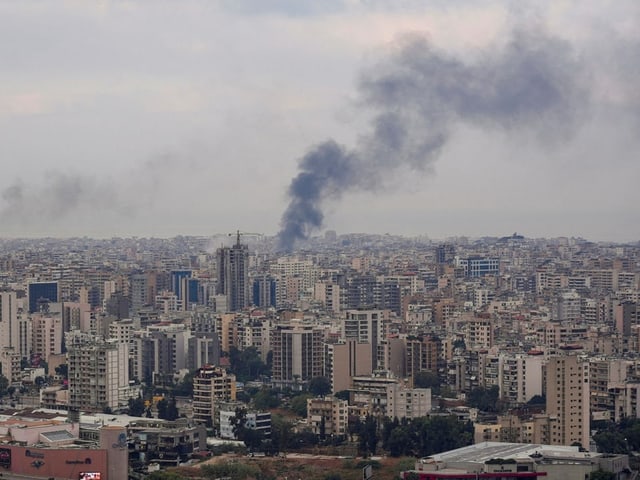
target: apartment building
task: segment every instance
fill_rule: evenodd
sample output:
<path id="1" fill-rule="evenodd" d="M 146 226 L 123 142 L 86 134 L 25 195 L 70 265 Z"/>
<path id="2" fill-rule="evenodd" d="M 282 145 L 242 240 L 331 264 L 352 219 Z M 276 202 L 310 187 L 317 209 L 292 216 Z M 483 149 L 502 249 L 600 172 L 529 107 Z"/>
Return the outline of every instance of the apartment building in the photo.
<path id="1" fill-rule="evenodd" d="M 581 360 L 575 355 L 550 356 L 546 369 L 546 378 L 547 414 L 558 419 L 557 425 L 552 425 L 550 443 L 554 445 L 570 445 L 577 442 L 584 446 L 588 446 L 589 438 L 589 372 L 588 363 Z"/>

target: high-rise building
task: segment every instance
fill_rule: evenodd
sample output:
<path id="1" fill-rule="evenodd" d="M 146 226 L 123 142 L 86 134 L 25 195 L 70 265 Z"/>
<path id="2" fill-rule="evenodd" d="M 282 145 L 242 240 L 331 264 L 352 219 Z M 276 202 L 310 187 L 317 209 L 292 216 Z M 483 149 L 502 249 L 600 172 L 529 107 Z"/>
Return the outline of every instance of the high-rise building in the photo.
<path id="1" fill-rule="evenodd" d="M 227 373 L 225 369 L 209 365 L 200 368 L 193 379 L 193 414 L 194 420 L 210 425 L 214 422 L 216 411 L 215 407 L 217 403 L 223 401 L 227 402 L 236 400 L 236 380 L 234 375 Z"/>
<path id="2" fill-rule="evenodd" d="M 272 331 L 271 344 L 273 355 L 272 379 L 275 386 L 282 387 L 300 388 L 314 377 L 323 376 L 323 337 L 322 330 L 312 326 L 294 323 L 277 325 Z"/>
<path id="3" fill-rule="evenodd" d="M 28 288 L 29 312 L 30 313 L 38 312 L 43 304 L 59 302 L 59 289 L 58 282 L 54 281 L 52 282 L 37 282 L 29 283 Z"/>
<path id="4" fill-rule="evenodd" d="M 249 256 L 248 246 L 240 243 L 240 235 L 238 236 L 236 244 L 231 247 L 222 247 L 218 249 L 216 254 L 217 264 L 217 293 L 227 296 L 228 302 L 228 307 L 229 311 L 239 311 L 249 306 L 251 290 L 250 292 L 248 272 Z"/>
<path id="5" fill-rule="evenodd" d="M 146 331 L 137 333 L 132 340 L 132 366 L 133 375 L 146 383 L 163 384 L 169 384 L 173 383 L 174 372 L 187 368 L 188 352 L 188 340 L 191 335 L 184 325 L 174 324 L 176 325 L 159 325 L 147 327 Z"/>
<path id="6" fill-rule="evenodd" d="M 98 337 L 78 332 L 73 332 L 67 336 L 67 358 L 69 382 L 69 407 L 76 410 L 85 409 L 101 411 L 107 408 L 114 410 L 126 405 L 127 400 L 124 396 L 129 385 L 128 364 L 128 346 L 124 343 L 120 343 L 116 341 L 103 341 Z"/>
<path id="7" fill-rule="evenodd" d="M 350 310 L 346 312 L 346 317 L 344 323 L 344 333 L 343 337 L 347 340 L 354 340 L 361 343 L 368 343 L 371 348 L 372 364 L 373 371 L 379 367 L 377 351 L 380 344 L 385 338 L 386 323 L 384 317 L 384 311 L 380 310 Z"/>
<path id="8" fill-rule="evenodd" d="M 220 342 L 217 333 L 213 332 L 207 333 L 195 333 L 193 337 L 188 338 L 188 357 L 187 366 L 190 371 L 201 367 L 205 365 L 220 365 Z"/>
<path id="9" fill-rule="evenodd" d="M 143 307 L 152 305 L 158 291 L 156 274 L 152 273 L 141 273 L 132 275 L 130 279 L 130 291 L 131 311 L 136 312 L 143 308 Z"/>
<path id="10" fill-rule="evenodd" d="M 171 291 L 177 295 L 179 299 L 184 299 L 186 294 L 183 279 L 191 278 L 192 274 L 192 270 L 172 270 L 170 274 L 170 283 Z"/>
<path id="11" fill-rule="evenodd" d="M 543 357 L 539 355 L 513 354 L 505 354 L 500 356 L 500 396 L 502 400 L 513 405 L 522 404 L 527 402 L 536 395 L 542 395 L 543 367 Z"/>
<path id="12" fill-rule="evenodd" d="M 589 413 L 589 382 L 588 363 L 580 361 L 575 355 L 551 356 L 546 367 L 546 407 L 549 416 L 557 418 L 557 426 L 552 431 L 550 437 L 551 444 L 558 445 L 570 445 L 577 442 L 584 446 L 589 446 L 589 424 L 590 420 Z"/>
<path id="13" fill-rule="evenodd" d="M 32 353 L 40 356 L 43 360 L 48 361 L 50 355 L 56 355 L 62 353 L 62 349 L 64 334 L 62 316 L 58 313 L 46 314 L 48 313 L 37 313 L 32 315 Z"/>
<path id="14" fill-rule="evenodd" d="M 270 274 L 260 274 L 253 278 L 253 305 L 260 307 L 276 307 L 276 281 Z"/>
<path id="15" fill-rule="evenodd" d="M 18 310 L 16 292 L 10 291 L 0 292 L 0 348 L 12 348 L 17 349 L 19 345 L 20 340 L 19 338 L 20 334 L 18 322 Z"/>
<path id="16" fill-rule="evenodd" d="M 621 302 L 613 306 L 615 327 L 617 332 L 625 336 L 629 336 L 631 333 L 631 326 L 635 319 L 637 321 L 637 306 L 635 302 L 628 301 L 624 302 Z"/>
<path id="17" fill-rule="evenodd" d="M 419 338 L 415 337 L 406 339 L 406 364 L 405 373 L 409 378 L 413 378 L 416 373 L 423 372 L 429 372 L 438 374 L 442 349 L 442 343 L 440 339 L 433 336 L 427 335 Z"/>
<path id="18" fill-rule="evenodd" d="M 362 343 L 355 340 L 348 340 L 342 343 L 330 344 L 325 344 L 325 371 L 324 376 L 330 380 L 333 393 L 344 390 L 348 390 L 351 386 L 352 378 L 356 376 L 364 376 L 371 375 L 373 371 L 372 366 L 371 345 L 368 343 Z"/>

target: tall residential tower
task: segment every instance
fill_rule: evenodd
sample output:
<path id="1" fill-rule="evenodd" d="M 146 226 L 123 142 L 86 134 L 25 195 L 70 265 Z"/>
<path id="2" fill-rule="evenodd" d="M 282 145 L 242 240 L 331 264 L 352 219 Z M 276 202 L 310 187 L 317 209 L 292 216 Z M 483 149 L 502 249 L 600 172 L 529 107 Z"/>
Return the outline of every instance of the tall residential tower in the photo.
<path id="1" fill-rule="evenodd" d="M 248 269 L 249 259 L 249 255 L 248 246 L 240 243 L 240 233 L 238 233 L 236 244 L 231 247 L 222 247 L 218 249 L 216 254 L 217 264 L 217 293 L 226 296 L 228 300 L 228 311 L 239 311 L 249 306 L 251 293 L 249 285 Z"/>

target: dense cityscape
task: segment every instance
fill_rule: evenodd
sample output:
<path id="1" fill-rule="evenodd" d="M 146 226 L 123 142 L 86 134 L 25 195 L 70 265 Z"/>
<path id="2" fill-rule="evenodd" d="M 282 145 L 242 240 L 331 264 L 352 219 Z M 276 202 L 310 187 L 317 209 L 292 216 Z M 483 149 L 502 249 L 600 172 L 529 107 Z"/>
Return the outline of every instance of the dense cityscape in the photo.
<path id="1" fill-rule="evenodd" d="M 486 0 L 97 0 L 0 0 L 0 434 L 0 480 L 640 480 L 640 188 L 640 94 L 640 2 L 636 0 Z"/>
<path id="2" fill-rule="evenodd" d="M 240 231 L 212 237 L 138 238 L 7 239 L 0 242 L 0 439 L 0 473 L 11 478 L 281 478 L 277 470 L 264 470 L 265 457 L 291 462 L 295 455 L 351 461 L 351 476 L 389 459 L 424 459 L 394 465 L 407 478 L 460 479 L 460 470 L 493 478 L 610 474 L 619 479 L 634 477 L 629 460 L 640 447 L 640 332 L 637 307 L 640 288 L 640 244 L 594 243 L 581 238 L 528 238 L 517 233 L 501 237 L 433 239 L 383 235 L 326 233 L 302 243 L 295 252 L 278 252 L 278 238 Z M 243 464 L 212 462 L 223 454 L 246 459 Z M 327 471 L 305 473 L 310 478 L 329 478 Z M 331 478 L 352 478 L 342 470 Z"/>

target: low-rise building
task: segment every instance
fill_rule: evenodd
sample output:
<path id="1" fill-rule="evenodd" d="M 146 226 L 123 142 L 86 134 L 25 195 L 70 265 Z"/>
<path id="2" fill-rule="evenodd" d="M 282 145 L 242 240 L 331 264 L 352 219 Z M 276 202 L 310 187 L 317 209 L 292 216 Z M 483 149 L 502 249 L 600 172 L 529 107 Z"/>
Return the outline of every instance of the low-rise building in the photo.
<path id="1" fill-rule="evenodd" d="M 334 397 L 325 397 L 323 398 L 311 398 L 307 399 L 307 424 L 315 434 L 323 436 L 329 436 L 334 435 L 341 436 L 347 434 L 348 420 L 348 402 L 345 400 L 341 400 Z"/>
<path id="2" fill-rule="evenodd" d="M 628 455 L 608 455 L 587 451 L 575 446 L 565 446 L 538 444 L 484 442 L 422 458 L 417 461 L 413 470 L 402 472 L 400 476 L 406 480 L 410 476 L 422 480 L 451 480 L 463 478 L 473 478 L 487 480 L 498 480 L 505 479 L 514 480 L 525 479 L 534 480 L 543 476 L 547 480 L 584 480 L 593 472 L 601 470 L 613 473 L 617 479 L 626 480 L 633 478 L 633 474 L 629 467 Z"/>
<path id="3" fill-rule="evenodd" d="M 260 432 L 263 439 L 271 438 L 271 412 L 246 412 L 245 417 L 245 422 L 244 427 L 253 430 Z M 233 419 L 236 417 L 236 409 L 226 409 L 222 408 L 219 413 L 219 429 L 221 438 L 236 440 L 239 439 L 234 431 Z"/>
<path id="4" fill-rule="evenodd" d="M 218 367 L 208 365 L 199 369 L 193 379 L 193 418 L 197 421 L 209 425 L 213 425 L 216 419 L 216 404 L 221 401 L 236 401 L 236 380 L 234 375 L 227 373 L 225 369 Z"/>

